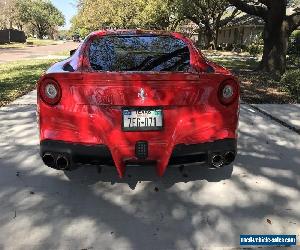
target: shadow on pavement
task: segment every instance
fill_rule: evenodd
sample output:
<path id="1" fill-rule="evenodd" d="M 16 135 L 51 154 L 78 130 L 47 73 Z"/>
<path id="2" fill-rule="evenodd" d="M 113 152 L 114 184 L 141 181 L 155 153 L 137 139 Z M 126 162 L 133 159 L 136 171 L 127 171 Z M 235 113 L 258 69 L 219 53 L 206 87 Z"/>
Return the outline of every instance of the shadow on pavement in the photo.
<path id="1" fill-rule="evenodd" d="M 233 169 L 232 165 L 219 169 L 209 169 L 204 165 L 190 165 L 174 167 L 169 167 L 163 177 L 158 177 L 155 171 L 155 166 L 128 166 L 126 170 L 125 178 L 119 178 L 117 174 L 116 168 L 112 166 L 82 167 L 74 171 L 64 171 L 65 175 L 71 180 L 77 180 L 83 178 L 85 178 L 89 184 L 93 184 L 99 182 L 109 182 L 113 185 L 119 183 L 128 184 L 129 187 L 134 190 L 137 184 L 145 181 L 152 182 L 161 182 L 166 189 L 172 186 L 177 183 L 186 183 L 199 180 L 205 180 L 209 182 L 216 182 L 227 179 L 230 179 Z"/>

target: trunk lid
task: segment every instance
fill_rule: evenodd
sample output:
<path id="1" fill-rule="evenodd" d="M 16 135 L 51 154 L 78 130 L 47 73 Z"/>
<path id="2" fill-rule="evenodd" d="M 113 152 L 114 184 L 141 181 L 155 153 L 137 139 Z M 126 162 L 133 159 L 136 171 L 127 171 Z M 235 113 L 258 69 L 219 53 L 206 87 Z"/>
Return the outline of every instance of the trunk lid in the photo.
<path id="1" fill-rule="evenodd" d="M 114 73 L 96 72 L 98 73 L 83 73 L 83 78 L 81 83 L 77 84 L 70 84 L 69 90 L 74 100 L 75 104 L 80 105 L 111 106 L 181 106 L 194 105 L 204 103 L 215 89 L 212 85 L 216 85 L 206 75 L 202 75 L 201 80 L 199 74 L 191 73 L 133 73 L 122 73 L 118 72 Z"/>

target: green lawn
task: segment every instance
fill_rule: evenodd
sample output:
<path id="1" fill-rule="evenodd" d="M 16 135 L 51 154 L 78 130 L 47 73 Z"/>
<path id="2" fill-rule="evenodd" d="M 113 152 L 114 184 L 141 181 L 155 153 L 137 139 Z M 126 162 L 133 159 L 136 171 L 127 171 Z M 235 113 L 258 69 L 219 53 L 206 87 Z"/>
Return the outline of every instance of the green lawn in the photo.
<path id="1" fill-rule="evenodd" d="M 24 48 L 30 46 L 38 46 L 55 45 L 61 43 L 62 41 L 51 40 L 47 39 L 42 39 L 28 38 L 26 43 L 14 43 L 4 44 L 0 44 L 0 49 L 4 49 L 19 48 Z"/>
<path id="2" fill-rule="evenodd" d="M 219 51 L 212 51 L 206 50 L 201 52 L 203 52 L 203 53 L 209 60 L 214 62 L 231 70 L 237 71 L 240 70 L 253 70 L 257 67 L 259 59 L 252 56 L 251 56 L 247 53 L 241 53 L 241 54 L 233 52 L 229 52 L 223 51 L 225 52 Z"/>
<path id="3" fill-rule="evenodd" d="M 33 43 L 34 46 L 40 46 L 51 45 L 55 45 L 60 43 L 63 41 L 59 41 L 47 39 L 40 39 L 32 38 L 28 38 L 27 41 L 27 43 Z"/>
<path id="4" fill-rule="evenodd" d="M 0 107 L 8 103 L 25 94 L 34 89 L 35 89 L 37 81 L 43 72 L 52 64 L 57 60 L 27 60 L 25 61 L 21 61 L 10 63 L 0 64 Z"/>
<path id="5" fill-rule="evenodd" d="M 55 56 L 66 56 L 66 58 L 70 57 L 70 51 L 66 50 L 67 51 L 63 51 L 57 52 L 56 51 Z"/>
<path id="6" fill-rule="evenodd" d="M 0 44 L 0 49 L 7 49 L 20 48 L 24 48 L 28 45 L 21 43 L 11 43 L 7 44 Z"/>
<path id="7" fill-rule="evenodd" d="M 253 70 L 257 67 L 258 63 L 257 60 L 256 60 L 252 58 L 239 58 L 233 57 L 235 58 L 215 58 L 211 59 L 212 61 L 229 69 L 234 70 Z"/>

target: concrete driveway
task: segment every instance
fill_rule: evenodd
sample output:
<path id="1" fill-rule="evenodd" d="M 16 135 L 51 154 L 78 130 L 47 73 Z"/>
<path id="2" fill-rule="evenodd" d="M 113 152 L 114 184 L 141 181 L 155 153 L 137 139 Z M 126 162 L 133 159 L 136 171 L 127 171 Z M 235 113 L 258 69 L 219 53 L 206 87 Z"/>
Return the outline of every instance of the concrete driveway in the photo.
<path id="1" fill-rule="evenodd" d="M 71 51 L 69 50 L 76 49 L 79 45 L 79 43 L 71 42 L 60 42 L 62 43 L 56 45 L 36 46 L 29 47 L 23 48 L 18 48 L 0 49 L 0 63 L 2 63 L 19 60 L 29 59 L 33 59 L 49 57 L 49 56 L 66 51 Z"/>
<path id="2" fill-rule="evenodd" d="M 70 173 L 55 171 L 44 166 L 39 156 L 39 145 L 35 111 L 35 92 L 27 96 L 0 110 L 0 249 L 189 249 L 216 248 L 223 249 L 239 247 L 239 234 L 296 234 L 299 242 L 300 235 L 300 136 L 246 105 L 242 104 L 239 135 L 239 154 L 233 166 L 217 170 L 207 170 L 204 166 L 185 167 L 181 169 L 171 167 L 163 178 L 156 177 L 154 169 L 148 167 L 129 168 L 125 179 L 119 179 L 114 168 L 86 167 Z"/>

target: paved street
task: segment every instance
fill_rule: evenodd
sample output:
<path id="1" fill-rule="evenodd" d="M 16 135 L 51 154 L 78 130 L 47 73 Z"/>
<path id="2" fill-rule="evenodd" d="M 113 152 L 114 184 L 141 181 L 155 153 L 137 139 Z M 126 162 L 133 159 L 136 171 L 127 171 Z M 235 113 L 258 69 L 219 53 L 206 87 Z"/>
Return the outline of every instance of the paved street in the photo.
<path id="1" fill-rule="evenodd" d="M 71 51 L 69 50 L 76 49 L 79 45 L 79 43 L 69 42 L 60 42 L 62 43 L 57 45 L 37 46 L 22 48 L 21 48 L 0 49 L 0 63 L 10 62 L 13 61 L 27 59 L 49 58 L 53 55 L 66 51 Z"/>
<path id="2" fill-rule="evenodd" d="M 156 177 L 154 168 L 148 167 L 128 168 L 125 179 L 119 179 L 114 168 L 104 167 L 101 171 L 95 167 L 86 167 L 70 173 L 55 171 L 44 166 L 39 156 L 39 145 L 35 111 L 35 93 L 33 92 L 8 106 L 0 108 L 0 249 L 173 249 L 228 248 L 239 247 L 239 234 L 296 234 L 299 240 L 300 231 L 300 136 L 246 105 L 242 105 L 239 134 L 239 154 L 233 166 L 217 170 L 208 170 L 202 166 L 185 167 L 181 172 L 178 168 L 170 168 L 163 178 Z"/>

